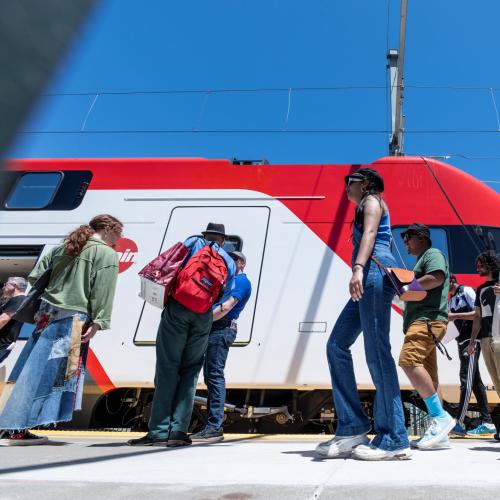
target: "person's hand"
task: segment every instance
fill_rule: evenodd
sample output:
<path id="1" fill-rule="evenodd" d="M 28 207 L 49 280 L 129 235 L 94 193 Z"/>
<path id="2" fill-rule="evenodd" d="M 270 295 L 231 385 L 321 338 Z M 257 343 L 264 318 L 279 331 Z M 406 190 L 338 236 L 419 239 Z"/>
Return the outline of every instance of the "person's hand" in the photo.
<path id="1" fill-rule="evenodd" d="M 494 290 L 495 295 L 500 295 L 500 283 L 496 283 L 493 288 Z"/>
<path id="2" fill-rule="evenodd" d="M 468 346 L 467 349 L 467 353 L 470 355 L 474 354 L 476 351 L 475 341 L 473 342 L 471 341 Z"/>
<path id="3" fill-rule="evenodd" d="M 448 321 L 450 321 L 450 322 L 455 320 L 457 315 L 456 313 L 449 312 L 448 315 Z"/>
<path id="4" fill-rule="evenodd" d="M 81 341 L 83 343 L 85 343 L 95 336 L 95 335 L 101 328 L 99 324 L 93 323 L 86 330 L 82 332 Z"/>
<path id="5" fill-rule="evenodd" d="M 356 266 L 353 271 L 353 274 L 350 281 L 349 286 L 349 290 L 351 297 L 353 301 L 359 301 L 364 293 L 362 281 L 363 281 L 363 268 L 360 266 Z"/>

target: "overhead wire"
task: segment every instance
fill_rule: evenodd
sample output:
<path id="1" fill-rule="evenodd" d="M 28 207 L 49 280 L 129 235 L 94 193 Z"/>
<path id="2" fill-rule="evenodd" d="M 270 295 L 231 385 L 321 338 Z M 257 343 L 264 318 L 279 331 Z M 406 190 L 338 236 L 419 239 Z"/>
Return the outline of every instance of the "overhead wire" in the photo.
<path id="1" fill-rule="evenodd" d="M 383 85 L 376 85 L 347 85 L 325 86 L 276 87 L 238 88 L 229 88 L 181 89 L 155 90 L 140 90 L 106 91 L 102 90 L 94 91 L 54 92 L 41 94 L 45 97 L 95 96 L 97 93 L 101 96 L 112 95 L 158 95 L 181 94 L 228 93 L 252 93 L 269 92 L 324 91 L 361 90 L 383 90 L 387 88 L 387 84 Z M 500 91 L 500 87 L 486 86 L 467 86 L 445 85 L 405 84 L 405 89 L 440 90 L 478 90 L 491 92 Z"/>
<path id="2" fill-rule="evenodd" d="M 133 129 L 85 130 L 29 130 L 21 132 L 28 135 L 45 134 L 80 134 L 84 135 L 93 134 L 151 134 L 155 133 L 162 134 L 236 134 L 244 133 L 255 134 L 322 134 L 347 134 L 351 133 L 368 134 L 389 134 L 390 130 L 362 129 L 261 129 L 193 129 Z M 405 134 L 498 134 L 499 130 L 479 129 L 429 129 L 425 130 L 405 130 Z"/>

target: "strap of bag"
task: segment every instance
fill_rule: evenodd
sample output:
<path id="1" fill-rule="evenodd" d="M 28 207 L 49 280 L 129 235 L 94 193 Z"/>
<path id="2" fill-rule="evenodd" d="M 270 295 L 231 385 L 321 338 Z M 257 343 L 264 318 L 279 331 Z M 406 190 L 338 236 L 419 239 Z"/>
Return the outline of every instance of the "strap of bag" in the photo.
<path id="1" fill-rule="evenodd" d="M 449 361 L 452 361 L 452 359 L 443 343 L 439 340 L 437 338 L 433 332 L 432 331 L 432 327 L 429 321 L 426 321 L 428 332 L 432 337 L 434 342 L 440 353 L 446 356 Z"/>

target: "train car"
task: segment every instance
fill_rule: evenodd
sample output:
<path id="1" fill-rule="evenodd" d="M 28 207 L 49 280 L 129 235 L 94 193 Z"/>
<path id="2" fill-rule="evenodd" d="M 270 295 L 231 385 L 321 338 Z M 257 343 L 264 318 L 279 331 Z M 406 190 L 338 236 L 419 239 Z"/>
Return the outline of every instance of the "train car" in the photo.
<path id="1" fill-rule="evenodd" d="M 226 368 L 228 425 L 260 421 L 262 430 L 299 429 L 311 423 L 333 423 L 335 418 L 324 346 L 337 317 L 348 298 L 348 282 L 350 278 L 351 230 L 354 207 L 345 196 L 344 176 L 363 165 L 270 165 L 263 162 L 193 159 L 33 159 L 10 161 L 0 195 L 0 281 L 15 275 L 27 276 L 39 257 L 59 243 L 69 231 L 99 213 L 110 213 L 125 222 L 125 237 L 115 246 L 119 256 L 119 275 L 111 330 L 100 332 L 91 342 L 83 410 L 74 425 L 97 427 L 139 427 L 146 422 L 152 396 L 155 359 L 155 337 L 161 311 L 139 299 L 139 270 L 159 253 L 188 236 L 200 233 L 210 221 L 224 223 L 229 236 L 225 247 L 244 251 L 247 257 L 247 273 L 253 285 L 253 295 L 239 321 L 237 339 L 231 349 Z M 402 267 L 414 265 L 403 246 L 400 233 L 409 223 L 418 222 L 430 225 L 434 244 L 449 258 L 450 268 L 462 282 L 474 286 L 481 282 L 475 271 L 475 258 L 482 250 L 500 248 L 500 195 L 471 176 L 447 164 L 425 157 L 386 157 L 366 166 L 377 169 L 385 179 L 385 196 L 390 208 L 394 235 L 393 252 Z M 445 401 L 457 404 L 459 394 L 458 357 L 454 343 L 448 345 L 453 358 L 452 362 L 439 355 L 439 368 Z M 364 358 L 362 335 L 353 347 L 357 381 L 369 412 L 374 388 Z M 393 303 L 391 336 L 393 354 L 396 358 L 403 341 L 401 303 Z M 0 370 L 2 384 L 11 369 L 31 330 L 27 324 L 12 354 Z M 490 403 L 499 402 L 485 368 L 481 366 Z M 403 399 L 408 402 L 412 391 L 406 376 L 399 371 Z M 202 406 L 197 407 L 195 416 L 203 418 Z M 203 391 L 202 376 L 198 388 Z"/>

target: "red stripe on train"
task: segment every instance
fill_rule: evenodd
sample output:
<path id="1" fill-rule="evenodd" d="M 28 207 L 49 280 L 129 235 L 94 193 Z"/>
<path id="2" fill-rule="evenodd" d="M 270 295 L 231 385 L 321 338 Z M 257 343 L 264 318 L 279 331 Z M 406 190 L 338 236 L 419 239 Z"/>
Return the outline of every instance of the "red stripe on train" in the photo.
<path id="1" fill-rule="evenodd" d="M 91 348 L 89 348 L 87 360 L 87 369 L 91 375 L 96 385 L 105 393 L 115 389 L 115 387 L 111 380 L 108 376 L 100 362 Z"/>

